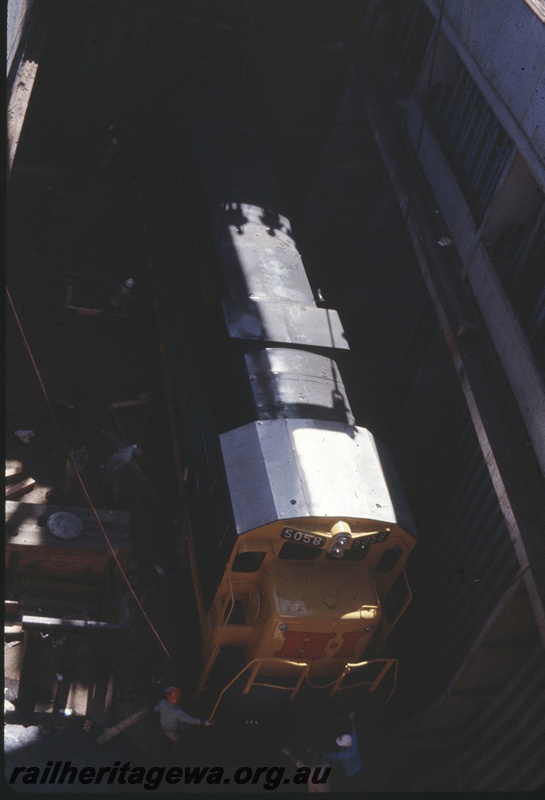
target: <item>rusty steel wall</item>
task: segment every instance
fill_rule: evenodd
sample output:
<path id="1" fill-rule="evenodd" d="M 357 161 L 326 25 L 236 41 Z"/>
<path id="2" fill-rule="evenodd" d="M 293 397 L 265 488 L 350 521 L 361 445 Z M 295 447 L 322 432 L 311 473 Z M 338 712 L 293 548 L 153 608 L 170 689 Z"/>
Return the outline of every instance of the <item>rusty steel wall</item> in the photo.
<path id="1" fill-rule="evenodd" d="M 418 6 L 432 10 L 439 29 L 431 29 L 426 12 L 413 16 L 404 2 L 387 4 L 369 0 L 365 19 L 362 50 L 363 101 L 419 261 L 405 258 L 400 280 L 391 280 L 389 299 L 400 327 L 384 341 L 381 361 L 391 369 L 387 384 L 399 400 L 389 421 L 399 445 L 422 456 L 406 460 L 412 496 L 420 492 L 416 515 L 422 527 L 415 606 L 426 618 L 423 626 L 409 610 L 407 624 L 414 634 L 405 633 L 407 682 L 418 688 L 417 703 L 407 702 L 407 718 L 397 731 L 403 747 L 441 749 L 434 769 L 423 769 L 413 786 L 420 789 L 497 790 L 537 788 L 543 781 L 543 663 L 544 659 L 542 541 L 544 497 L 537 426 L 543 425 L 543 415 L 527 413 L 522 390 L 513 373 L 530 363 L 529 347 L 536 347 L 543 277 L 517 283 L 517 309 L 510 306 L 516 294 L 496 296 L 477 274 L 477 256 L 509 221 L 535 224 L 534 250 L 542 249 L 540 185 L 545 164 L 536 162 L 532 135 L 522 142 L 524 124 L 513 136 L 514 148 L 492 193 L 475 218 L 464 186 L 438 164 L 450 156 L 430 130 L 430 104 L 422 101 L 432 85 L 455 64 L 454 51 L 483 92 L 491 63 L 477 66 L 488 46 L 496 59 L 499 45 L 514 27 L 508 19 L 500 20 L 495 5 L 431 0 Z M 519 17 L 517 48 L 509 67 L 524 66 L 526 35 L 530 48 L 545 40 L 542 22 L 522 0 L 501 7 Z M 503 120 L 506 104 L 515 112 L 522 97 L 531 90 L 535 69 L 516 100 L 507 68 L 486 96 L 488 115 Z M 431 325 L 426 348 L 416 324 L 425 297 L 432 302 L 445 340 L 439 343 Z M 423 175 L 433 193 L 426 211 L 438 236 L 425 247 L 426 221 L 416 217 Z M 395 61 L 397 53 L 416 52 L 420 60 L 406 77 Z M 502 313 L 518 335 L 502 341 L 496 331 Z M 464 310 L 453 325 L 448 306 L 456 295 Z M 525 108 L 523 121 L 534 117 L 541 100 L 537 97 Z M 521 308 L 533 322 L 523 328 L 513 320 Z M 527 383 L 538 384 L 536 364 L 527 370 Z M 478 265 L 493 280 L 495 264 Z M 458 33 L 470 25 L 475 41 Z M 408 132 L 411 146 L 400 144 Z M 421 268 L 426 284 L 416 275 Z"/>

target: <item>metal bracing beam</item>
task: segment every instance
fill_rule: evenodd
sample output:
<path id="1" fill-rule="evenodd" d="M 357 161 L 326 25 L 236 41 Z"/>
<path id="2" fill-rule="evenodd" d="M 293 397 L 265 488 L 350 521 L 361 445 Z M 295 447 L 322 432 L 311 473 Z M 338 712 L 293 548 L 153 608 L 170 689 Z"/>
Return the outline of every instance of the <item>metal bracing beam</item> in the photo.
<path id="1" fill-rule="evenodd" d="M 476 303 L 461 279 L 462 269 L 454 247 L 439 247 L 437 205 L 413 151 L 402 139 L 397 125 L 391 120 L 388 109 L 381 99 L 381 93 L 370 67 L 363 56 L 356 54 L 352 62 L 361 101 L 404 219 L 431 299 L 459 379 L 473 424 L 510 536 L 520 567 L 541 637 L 545 644 L 545 549 L 540 534 L 544 524 L 542 502 L 537 500 L 528 484 L 535 479 L 533 463 L 528 454 L 521 451 L 520 436 L 506 432 L 504 404 L 511 395 L 508 382 L 497 370 L 494 363 L 494 353 Z M 514 430 L 519 423 L 513 413 L 508 419 Z"/>
<path id="2" fill-rule="evenodd" d="M 21 136 L 37 73 L 44 42 L 47 34 L 47 25 L 41 18 L 40 14 L 34 15 L 33 8 L 33 0 L 27 0 L 26 8 L 20 21 L 20 28 L 13 36 L 13 42 L 7 42 L 12 48 L 8 65 L 9 72 L 8 77 L 7 100 L 7 157 L 6 174 L 9 178 Z"/>
<path id="3" fill-rule="evenodd" d="M 532 53 L 532 49 L 525 51 L 524 47 L 517 48 L 521 63 L 510 63 L 510 70 L 502 70 L 503 64 L 496 58 L 486 64 L 477 60 L 474 51 L 461 36 L 456 27 L 459 23 L 456 13 L 456 5 L 460 6 L 459 0 L 452 4 L 447 0 L 445 8 L 441 12 L 441 7 L 445 0 L 425 0 L 427 7 L 436 20 L 441 16 L 441 33 L 446 36 L 456 51 L 457 55 L 466 68 L 499 122 L 528 164 L 539 185 L 545 192 L 545 167 L 540 146 L 539 131 L 535 131 L 535 137 L 531 137 L 531 131 L 525 130 L 525 126 L 503 99 L 496 85 L 498 81 L 490 77 L 495 71 L 506 75 L 519 69 L 526 69 L 525 53 Z M 513 14 L 503 23 L 504 35 L 510 37 L 508 24 L 513 22 L 516 16 L 520 18 L 524 13 L 524 8 L 516 8 L 517 3 L 510 0 L 506 7 Z M 539 90 L 534 97 L 529 93 L 528 102 L 534 101 L 536 108 L 542 96 Z M 544 7 L 543 0 L 523 0 L 536 9 L 539 6 Z M 496 14 L 496 7 L 501 5 L 495 0 L 489 4 Z M 542 64 L 530 63 L 534 70 L 542 69 Z M 478 24 L 476 23 L 475 36 L 479 35 Z M 454 10 L 454 24 L 450 21 Z M 525 86 L 521 85 L 519 91 L 523 91 Z M 479 4 L 468 3 L 469 7 Z M 522 0 L 518 0 L 518 5 L 522 5 Z M 475 10 L 468 8 L 470 14 Z M 528 24 L 521 21 L 521 26 Z M 539 87 L 539 81 L 534 86 Z"/>
<path id="4" fill-rule="evenodd" d="M 19 67 L 15 81 L 15 85 L 9 99 L 7 114 L 7 173 L 9 177 L 21 135 L 25 118 L 33 88 L 38 68 L 37 62 L 23 60 Z"/>
<path id="5" fill-rule="evenodd" d="M 409 134 L 418 147 L 419 159 L 440 205 L 445 207 L 444 215 L 463 266 L 462 278 L 470 284 L 489 333 L 518 403 L 529 437 L 544 476 L 545 471 L 545 387 L 542 374 L 523 326 L 517 317 L 505 288 L 491 260 L 487 247 L 468 207 L 462 190 L 455 178 L 447 159 L 426 117 L 423 102 L 417 97 L 411 102 L 406 121 Z M 484 219 L 494 215 L 494 199 Z M 504 184 L 499 194 L 509 193 Z"/>

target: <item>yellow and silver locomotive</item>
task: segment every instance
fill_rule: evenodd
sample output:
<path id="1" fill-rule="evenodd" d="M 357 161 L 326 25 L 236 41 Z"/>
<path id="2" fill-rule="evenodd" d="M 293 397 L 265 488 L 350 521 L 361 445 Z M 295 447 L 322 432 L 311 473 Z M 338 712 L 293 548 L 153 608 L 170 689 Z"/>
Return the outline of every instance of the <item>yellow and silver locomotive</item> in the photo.
<path id="1" fill-rule="evenodd" d="M 211 220 L 214 256 L 202 286 L 210 300 L 206 312 L 209 352 L 215 350 L 216 362 L 204 356 L 206 399 L 185 400 L 184 448 L 188 457 L 193 519 L 190 550 L 203 634 L 203 665 L 197 690 L 206 688 L 220 655 L 230 650 L 243 654 L 240 674 L 246 691 L 259 682 L 289 690 L 293 697 L 304 684 L 333 693 L 355 685 L 374 689 L 387 675 L 392 688 L 398 663 L 385 655 L 384 642 L 411 599 L 404 568 L 416 538 L 411 514 L 386 448 L 355 420 L 337 362 L 349 348 L 338 312 L 317 303 L 288 219 L 271 177 L 261 139 L 253 128 L 227 129 L 214 118 L 201 115 L 190 122 L 191 139 Z M 221 311 L 223 333 L 207 321 L 215 302 Z M 202 420 L 209 409 L 214 431 Z M 193 390 L 200 370 L 193 368 Z M 194 436 L 192 455 L 186 439 Z M 231 420 L 225 409 L 236 408 Z"/>

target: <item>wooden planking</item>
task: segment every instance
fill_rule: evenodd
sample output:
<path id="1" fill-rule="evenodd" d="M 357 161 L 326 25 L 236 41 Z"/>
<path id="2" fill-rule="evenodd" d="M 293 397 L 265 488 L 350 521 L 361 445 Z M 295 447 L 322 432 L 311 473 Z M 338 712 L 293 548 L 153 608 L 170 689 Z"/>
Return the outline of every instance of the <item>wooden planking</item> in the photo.
<path id="1" fill-rule="evenodd" d="M 23 468 L 22 462 L 13 460 L 6 460 L 5 465 L 5 475 L 6 479 L 13 477 L 23 472 Z"/>
<path id="2" fill-rule="evenodd" d="M 31 548 L 27 547 L 21 548 L 13 546 L 9 549 L 16 552 L 20 557 L 17 564 L 18 582 L 19 588 L 23 591 L 28 582 L 41 577 L 49 581 L 53 580 L 58 583 L 100 584 L 102 574 L 112 559 L 109 553 L 100 551 L 84 550 L 75 548 L 71 551 L 44 547 Z M 121 553 L 118 558 L 123 566 L 129 560 L 127 555 Z"/>
<path id="3" fill-rule="evenodd" d="M 23 630 L 50 628 L 56 628 L 77 631 L 81 630 L 103 632 L 113 631 L 118 632 L 127 630 L 127 623 L 114 623 L 98 620 L 70 619 L 55 617 L 51 617 L 27 615 L 22 615 L 22 623 Z"/>
<path id="4" fill-rule="evenodd" d="M 36 482 L 33 478 L 29 477 L 20 482 L 6 487 L 5 494 L 7 498 L 16 494 L 28 491 L 33 488 Z"/>
<path id="5" fill-rule="evenodd" d="M 110 553 L 108 546 L 93 513 L 90 508 L 70 508 L 28 503 L 20 503 L 13 501 L 6 501 L 6 551 L 15 549 L 20 552 L 27 548 L 45 548 L 53 554 L 56 550 L 59 555 L 85 550 Z M 132 549 L 130 530 L 131 513 L 127 512 L 99 509 L 97 514 L 109 540 L 116 553 L 129 555 Z M 83 520 L 85 527 L 81 535 L 72 540 L 63 540 L 51 534 L 46 527 L 46 521 L 54 512 L 67 511 L 74 514 Z"/>
<path id="6" fill-rule="evenodd" d="M 18 601 L 8 600 L 10 599 L 4 599 L 4 618 L 12 618 L 16 616 L 19 610 L 19 605 Z"/>

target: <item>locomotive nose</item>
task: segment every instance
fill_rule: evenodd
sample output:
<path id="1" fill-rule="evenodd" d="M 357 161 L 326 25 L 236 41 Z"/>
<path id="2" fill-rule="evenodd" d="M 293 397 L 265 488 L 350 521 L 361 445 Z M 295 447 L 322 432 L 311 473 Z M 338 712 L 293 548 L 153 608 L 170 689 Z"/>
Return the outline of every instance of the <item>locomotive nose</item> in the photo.
<path id="1" fill-rule="evenodd" d="M 276 658 L 280 671 L 283 659 L 308 662 L 314 675 L 339 674 L 347 662 L 359 661 L 381 618 L 381 608 L 371 570 L 360 564 L 351 564 L 329 561 L 305 563 L 274 562 L 262 570 L 249 602 L 253 610 L 252 631 L 248 640 L 246 652 L 247 658 Z"/>

